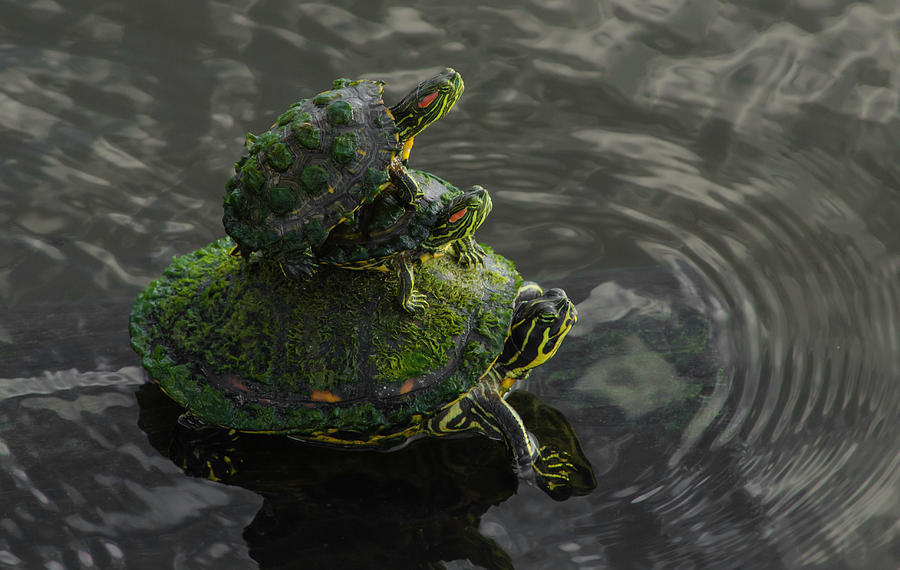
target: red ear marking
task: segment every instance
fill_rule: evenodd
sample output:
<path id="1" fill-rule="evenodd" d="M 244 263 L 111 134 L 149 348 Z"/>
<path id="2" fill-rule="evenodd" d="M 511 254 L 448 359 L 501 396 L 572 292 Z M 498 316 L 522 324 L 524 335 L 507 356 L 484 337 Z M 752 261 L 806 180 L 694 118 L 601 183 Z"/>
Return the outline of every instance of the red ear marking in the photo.
<path id="1" fill-rule="evenodd" d="M 434 92 L 426 96 L 418 101 L 417 106 L 420 108 L 425 108 L 437 97 L 438 93 Z"/>
<path id="2" fill-rule="evenodd" d="M 467 210 L 467 208 L 463 208 L 463 209 L 456 212 L 450 216 L 449 221 L 450 222 L 452 223 L 457 221 L 464 216 Z"/>

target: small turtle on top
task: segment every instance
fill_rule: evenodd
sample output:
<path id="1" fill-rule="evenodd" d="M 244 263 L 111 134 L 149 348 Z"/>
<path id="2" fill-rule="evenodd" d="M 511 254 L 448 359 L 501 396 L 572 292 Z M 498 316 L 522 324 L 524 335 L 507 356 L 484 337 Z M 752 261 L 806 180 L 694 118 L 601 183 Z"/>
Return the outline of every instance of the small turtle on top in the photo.
<path id="1" fill-rule="evenodd" d="M 414 270 L 421 263 L 448 251 L 460 266 L 469 267 L 484 263 L 485 252 L 474 240 L 474 232 L 483 222 L 492 209 L 492 202 L 487 190 L 480 186 L 474 186 L 467 191 L 463 191 L 434 175 L 420 171 L 411 171 L 410 175 L 422 191 L 418 210 L 411 210 L 398 204 L 395 197 L 386 193 L 378 197 L 360 216 L 363 220 L 357 226 L 341 225 L 333 230 L 326 241 L 314 250 L 317 263 L 350 269 L 396 271 L 399 277 L 398 293 L 401 306 L 411 313 L 427 308 L 427 299 L 414 287 Z"/>
<path id="2" fill-rule="evenodd" d="M 237 243 L 236 252 L 245 257 L 256 251 L 279 262 L 285 274 L 296 279 L 308 278 L 319 267 L 313 252 L 339 223 L 354 224 L 357 210 L 384 191 L 392 192 L 405 207 L 416 209 L 423 194 L 405 167 L 415 136 L 449 111 L 464 90 L 462 78 L 455 70 L 448 68 L 422 83 L 389 109 L 382 100 L 383 83 L 378 81 L 337 79 L 331 90 L 293 104 L 267 132 L 247 138 L 248 153 L 235 164 L 235 172 L 226 185 L 223 222 L 226 231 Z"/>

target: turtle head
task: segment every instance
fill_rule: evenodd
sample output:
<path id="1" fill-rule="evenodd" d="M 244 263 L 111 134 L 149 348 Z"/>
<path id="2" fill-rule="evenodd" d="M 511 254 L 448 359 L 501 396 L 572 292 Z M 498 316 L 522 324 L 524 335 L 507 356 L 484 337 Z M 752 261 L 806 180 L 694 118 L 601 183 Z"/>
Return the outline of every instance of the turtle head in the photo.
<path id="1" fill-rule="evenodd" d="M 482 224 L 492 209 L 492 202 L 487 190 L 480 186 L 473 186 L 470 190 L 450 201 L 438 217 L 429 237 L 423 243 L 423 247 L 428 250 L 435 250 L 449 243 L 473 234 Z"/>
<path id="2" fill-rule="evenodd" d="M 534 282 L 526 282 L 518 291 L 514 304 L 514 308 L 503 350 L 495 362 L 497 372 L 507 378 L 524 378 L 531 369 L 545 362 L 555 354 L 562 342 L 577 320 L 577 313 L 574 305 L 562 289 L 554 288 L 545 292 Z"/>
<path id="3" fill-rule="evenodd" d="M 460 74 L 451 68 L 446 68 L 441 72 L 420 84 L 390 109 L 395 121 L 401 144 L 410 139 L 426 128 L 430 124 L 446 115 L 461 95 L 464 89 L 464 84 Z"/>

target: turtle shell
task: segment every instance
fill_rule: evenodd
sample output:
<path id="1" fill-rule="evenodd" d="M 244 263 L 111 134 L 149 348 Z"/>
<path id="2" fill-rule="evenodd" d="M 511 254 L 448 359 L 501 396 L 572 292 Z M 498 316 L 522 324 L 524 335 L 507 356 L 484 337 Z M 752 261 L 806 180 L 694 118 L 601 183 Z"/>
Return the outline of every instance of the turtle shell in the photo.
<path id="1" fill-rule="evenodd" d="M 294 103 L 267 132 L 247 136 L 248 153 L 235 164 L 235 172 L 226 185 L 223 222 L 227 233 L 243 248 L 268 254 L 311 248 L 320 245 L 334 226 L 342 221 L 350 219 L 361 204 L 374 198 L 388 183 L 387 168 L 393 156 L 401 150 L 394 120 L 382 100 L 383 82 L 367 80 L 351 81 L 340 79 L 335 81 L 333 89 Z"/>
<path id="2" fill-rule="evenodd" d="M 302 434 L 342 431 L 364 434 L 390 426 L 402 426 L 418 415 L 427 415 L 469 390 L 500 353 L 506 334 L 515 294 L 522 281 L 511 262 L 489 251 L 483 268 L 461 269 L 445 256 L 431 260 L 417 268 L 416 285 L 429 296 L 430 306 L 419 315 L 411 316 L 396 303 L 397 278 L 391 273 L 323 268 L 301 287 L 283 277 L 274 261 L 247 263 L 228 254 L 235 242 L 225 238 L 186 256 L 175 258 L 162 277 L 149 285 L 135 301 L 130 326 L 132 347 L 140 354 L 144 366 L 167 394 L 204 421 L 239 430 Z"/>

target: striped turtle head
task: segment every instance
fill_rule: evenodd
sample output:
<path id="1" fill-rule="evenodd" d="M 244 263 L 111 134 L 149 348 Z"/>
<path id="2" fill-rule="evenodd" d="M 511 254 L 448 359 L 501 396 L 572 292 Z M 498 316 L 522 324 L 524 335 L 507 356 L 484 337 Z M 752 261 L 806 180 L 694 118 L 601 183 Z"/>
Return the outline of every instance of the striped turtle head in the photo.
<path id="1" fill-rule="evenodd" d="M 514 304 L 514 310 L 502 352 L 495 362 L 498 373 L 509 378 L 524 378 L 531 369 L 545 362 L 555 354 L 562 342 L 577 320 L 577 313 L 574 305 L 562 289 L 554 288 L 545 292 L 534 282 L 526 282 L 518 291 Z"/>
<path id="2" fill-rule="evenodd" d="M 435 250 L 453 241 L 472 235 L 482 224 L 492 209 L 492 202 L 487 190 L 480 186 L 474 186 L 463 194 L 450 201 L 438 217 L 429 237 L 421 244 L 425 250 Z"/>
<path id="3" fill-rule="evenodd" d="M 435 76 L 421 83 L 394 106 L 389 109 L 394 118 L 401 144 L 413 137 L 423 130 L 429 125 L 446 115 L 461 95 L 464 89 L 464 84 L 460 74 L 451 68 L 447 68 Z"/>

